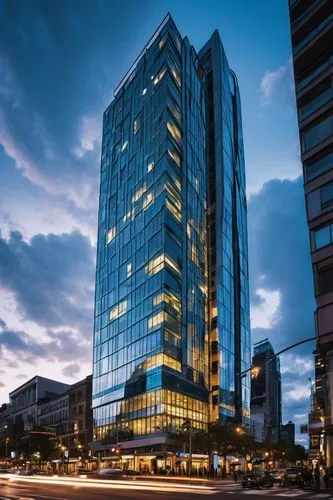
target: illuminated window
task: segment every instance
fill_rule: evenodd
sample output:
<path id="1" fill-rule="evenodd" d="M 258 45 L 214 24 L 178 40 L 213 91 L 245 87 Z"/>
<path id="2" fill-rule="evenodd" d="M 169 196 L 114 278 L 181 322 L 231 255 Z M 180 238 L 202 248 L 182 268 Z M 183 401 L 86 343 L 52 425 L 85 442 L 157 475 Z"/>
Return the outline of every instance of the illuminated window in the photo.
<path id="1" fill-rule="evenodd" d="M 138 118 L 134 120 L 133 125 L 133 131 L 135 135 L 138 131 L 140 127 L 140 123 L 139 118 Z"/>
<path id="2" fill-rule="evenodd" d="M 153 305 L 156 306 L 160 304 L 161 302 L 165 302 L 175 309 L 179 314 L 181 310 L 181 305 L 179 300 L 177 296 L 175 295 L 170 291 L 165 291 L 154 297 L 153 301 Z"/>
<path id="3" fill-rule="evenodd" d="M 113 321 L 121 316 L 127 312 L 127 301 L 123 301 L 115 306 L 110 310 L 110 321 Z"/>
<path id="4" fill-rule="evenodd" d="M 127 265 L 127 278 L 129 278 L 131 276 L 132 272 L 132 264 L 130 263 L 128 264 Z"/>
<path id="5" fill-rule="evenodd" d="M 162 49 L 164 46 L 166 42 L 168 37 L 168 33 L 166 33 L 161 39 L 159 42 L 159 50 L 163 50 Z"/>
<path id="6" fill-rule="evenodd" d="M 161 254 L 161 255 L 150 261 L 148 263 L 145 268 L 147 273 L 151 275 L 153 275 L 157 273 L 164 268 L 164 254 Z"/>
<path id="7" fill-rule="evenodd" d="M 162 323 L 164 322 L 164 312 L 159 312 L 161 313 L 158 313 L 152 317 L 148 319 L 148 328 L 151 329 L 152 329 L 158 326 Z"/>
<path id="8" fill-rule="evenodd" d="M 173 68 L 172 67 L 171 72 L 175 80 L 179 87 L 181 86 L 181 77 L 178 71 L 177 71 Z"/>
<path id="9" fill-rule="evenodd" d="M 154 165 L 154 161 L 153 161 L 149 163 L 148 163 L 147 167 L 147 171 L 149 172 L 153 169 Z"/>
<path id="10" fill-rule="evenodd" d="M 163 68 L 159 73 L 154 79 L 153 81 L 154 85 L 158 84 L 164 76 L 166 72 L 166 68 Z"/>
<path id="11" fill-rule="evenodd" d="M 189 223 L 187 223 L 187 235 L 190 240 L 191 238 L 191 227 Z"/>
<path id="12" fill-rule="evenodd" d="M 181 274 L 179 266 L 172 261 L 166 254 L 165 256 L 165 262 L 173 269 L 179 274 Z"/>
<path id="13" fill-rule="evenodd" d="M 108 244 L 113 240 L 116 235 L 116 226 L 114 226 L 108 231 L 107 236 L 107 244 Z"/>
<path id="14" fill-rule="evenodd" d="M 165 266 L 165 264 L 167 264 L 179 274 L 181 274 L 181 272 L 179 266 L 170 259 L 167 255 L 163 254 L 162 254 L 157 257 L 148 262 L 148 263 L 145 268 L 147 273 L 151 275 L 153 275 L 157 273 L 162 270 Z"/>
<path id="15" fill-rule="evenodd" d="M 154 194 L 151 192 L 146 195 L 146 196 L 143 203 L 143 209 L 145 210 L 154 200 Z"/>
<path id="16" fill-rule="evenodd" d="M 182 142 L 181 141 L 181 132 L 180 130 L 173 122 L 169 121 L 167 123 L 167 128 L 169 131 L 174 140 L 178 143 Z"/>
<path id="17" fill-rule="evenodd" d="M 175 149 L 171 150 L 172 149 L 168 149 L 168 153 L 171 158 L 176 164 L 179 168 L 181 164 L 181 159 L 179 155 Z"/>
<path id="18" fill-rule="evenodd" d="M 138 201 L 141 197 L 146 191 L 146 189 L 147 189 L 145 185 L 142 188 L 138 189 L 132 199 L 132 202 L 134 202 Z"/>
<path id="19" fill-rule="evenodd" d="M 166 207 L 170 212 L 176 219 L 179 222 L 181 222 L 182 216 L 181 211 L 177 208 L 174 205 L 168 198 L 166 198 L 165 205 Z"/>
<path id="20" fill-rule="evenodd" d="M 121 149 L 122 152 L 126 149 L 128 145 L 128 141 L 125 141 L 122 146 Z"/>

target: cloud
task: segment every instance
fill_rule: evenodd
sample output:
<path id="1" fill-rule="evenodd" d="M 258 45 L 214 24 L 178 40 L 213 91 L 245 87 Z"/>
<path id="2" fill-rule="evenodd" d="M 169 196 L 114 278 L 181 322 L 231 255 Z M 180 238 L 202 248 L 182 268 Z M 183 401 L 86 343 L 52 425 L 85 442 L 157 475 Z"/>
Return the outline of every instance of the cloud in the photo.
<path id="1" fill-rule="evenodd" d="M 300 356 L 290 353 L 286 353 L 280 356 L 281 362 L 281 372 L 284 376 L 284 374 L 290 374 L 294 375 L 295 372 L 304 376 L 308 374 L 312 374 L 314 367 L 314 361 L 312 356 Z"/>
<path id="2" fill-rule="evenodd" d="M 284 384 L 283 391 L 283 398 L 285 402 L 293 401 L 298 403 L 302 402 L 309 401 L 310 395 L 309 387 L 304 383 L 288 382 Z"/>
<path id="3" fill-rule="evenodd" d="M 0 387 L 5 387 L 5 384 L 4 383 L 0 381 Z"/>
<path id="4" fill-rule="evenodd" d="M 75 363 L 71 363 L 63 368 L 62 370 L 62 374 L 67 377 L 74 378 L 78 376 L 80 372 L 80 367 L 79 365 Z"/>
<path id="5" fill-rule="evenodd" d="M 252 328 L 269 328 L 273 327 L 278 320 L 278 316 L 280 304 L 281 299 L 279 291 L 271 291 L 260 288 L 256 292 L 254 302 L 251 306 L 251 324 Z"/>
<path id="6" fill-rule="evenodd" d="M 35 322 L 42 326 L 49 328 L 75 329 L 87 338 L 91 335 L 92 330 L 94 279 L 94 250 L 87 238 L 76 231 L 69 234 L 56 235 L 52 234 L 44 235 L 39 234 L 34 236 L 29 243 L 24 241 L 21 232 L 12 232 L 8 240 L 0 237 L 0 287 L 8 290 L 14 294 L 18 309 L 25 319 Z"/>
<path id="7" fill-rule="evenodd" d="M 294 88 L 292 66 L 292 61 L 290 58 L 286 63 L 274 71 L 266 71 L 260 83 L 260 92 L 262 104 L 268 104 L 275 100 L 279 102 L 294 100 Z"/>
<path id="8" fill-rule="evenodd" d="M 23 374 L 20 374 L 16 375 L 16 378 L 20 380 L 27 380 L 28 378 L 28 376 Z"/>

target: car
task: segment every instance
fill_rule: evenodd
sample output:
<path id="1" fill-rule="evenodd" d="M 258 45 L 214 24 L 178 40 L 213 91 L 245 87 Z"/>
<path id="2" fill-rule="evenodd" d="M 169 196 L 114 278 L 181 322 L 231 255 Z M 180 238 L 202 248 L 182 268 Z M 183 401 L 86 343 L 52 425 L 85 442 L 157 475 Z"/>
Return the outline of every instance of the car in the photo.
<path id="1" fill-rule="evenodd" d="M 120 477 L 123 475 L 123 471 L 120 469 L 106 468 L 108 469 L 100 469 L 97 474 L 97 477 L 101 479 L 107 479 Z"/>
<path id="2" fill-rule="evenodd" d="M 267 471 L 256 471 L 248 473 L 244 476 L 244 480 L 242 482 L 242 487 L 245 488 L 257 487 L 258 488 L 269 487 L 273 487 L 274 483 L 273 476 Z"/>
<path id="3" fill-rule="evenodd" d="M 19 470 L 18 471 L 18 475 L 30 476 L 35 474 L 34 473 L 32 470 L 28 469 L 21 469 Z"/>
<path id="4" fill-rule="evenodd" d="M 270 471 L 271 476 L 272 475 L 274 483 L 276 483 L 281 484 L 282 478 L 283 480 L 284 472 L 285 471 L 279 470 L 274 470 Z"/>
<path id="5" fill-rule="evenodd" d="M 126 476 L 134 476 L 141 475 L 140 472 L 130 469 L 126 469 L 128 470 L 124 470 L 123 473 Z"/>
<path id="6" fill-rule="evenodd" d="M 73 476 L 81 478 L 86 478 L 95 476 L 95 472 L 93 471 L 82 469 L 78 469 L 78 470 L 71 472 L 70 475 Z"/>
<path id="7" fill-rule="evenodd" d="M 283 478 L 281 482 L 281 486 L 284 487 L 288 485 L 295 485 L 303 487 L 304 485 L 307 481 L 310 473 L 306 467 L 300 466 L 297 466 L 293 467 L 287 468 L 284 474 Z"/>

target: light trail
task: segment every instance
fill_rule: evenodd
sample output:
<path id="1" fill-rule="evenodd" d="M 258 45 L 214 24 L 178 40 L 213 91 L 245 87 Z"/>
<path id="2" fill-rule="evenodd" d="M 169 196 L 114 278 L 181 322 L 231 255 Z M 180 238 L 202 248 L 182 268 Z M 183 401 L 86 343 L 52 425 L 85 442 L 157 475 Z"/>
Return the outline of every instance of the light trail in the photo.
<path id="1" fill-rule="evenodd" d="M 20 482 L 40 484 L 57 485 L 78 486 L 86 488 L 94 488 L 126 490 L 141 490 L 155 492 L 178 493 L 189 493 L 205 495 L 210 495 L 216 492 L 215 488 L 207 486 L 162 482 L 135 481 L 117 480 L 81 479 L 76 479 L 53 476 L 48 478 L 36 477 L 27 477 L 0 475 L 0 478 L 4 478 L 11 482 Z"/>

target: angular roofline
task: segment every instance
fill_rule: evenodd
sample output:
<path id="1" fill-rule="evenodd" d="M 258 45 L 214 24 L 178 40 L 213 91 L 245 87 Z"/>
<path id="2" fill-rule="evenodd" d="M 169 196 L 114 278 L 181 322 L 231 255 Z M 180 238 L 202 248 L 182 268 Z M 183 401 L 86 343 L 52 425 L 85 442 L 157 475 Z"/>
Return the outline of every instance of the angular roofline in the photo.
<path id="1" fill-rule="evenodd" d="M 113 93 L 114 98 L 118 94 L 121 89 L 126 82 L 134 77 L 137 65 L 142 58 L 146 52 L 153 44 L 167 23 L 171 21 L 174 26 L 179 34 L 180 34 L 176 25 L 169 11 L 164 18 L 147 43 L 136 58 L 129 69 L 116 87 Z"/>

